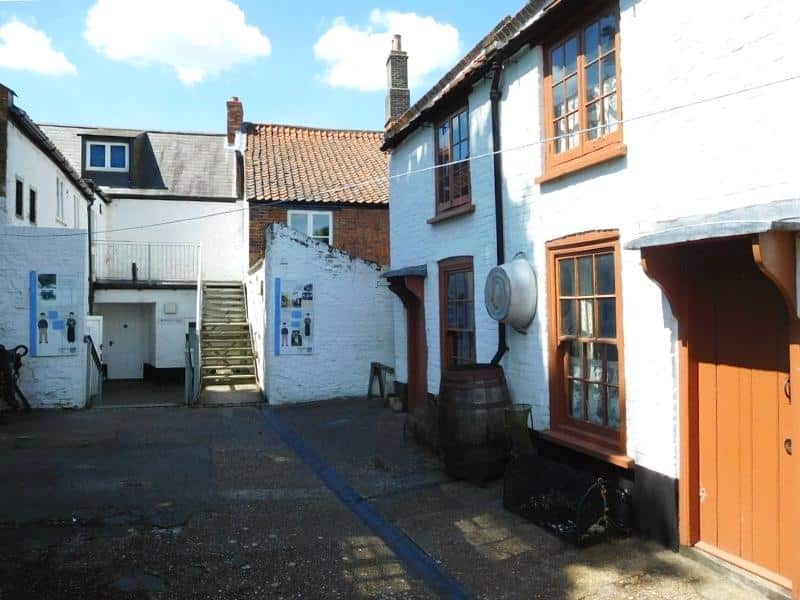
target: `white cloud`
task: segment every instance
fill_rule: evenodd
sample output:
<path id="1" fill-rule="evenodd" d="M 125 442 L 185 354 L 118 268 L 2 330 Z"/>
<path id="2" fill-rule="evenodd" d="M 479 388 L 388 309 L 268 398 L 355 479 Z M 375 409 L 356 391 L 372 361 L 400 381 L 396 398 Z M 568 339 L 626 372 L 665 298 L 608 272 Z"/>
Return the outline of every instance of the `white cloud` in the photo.
<path id="1" fill-rule="evenodd" d="M 438 69 L 448 68 L 459 59 L 460 52 L 459 32 L 454 26 L 414 13 L 404 13 L 374 9 L 369 15 L 369 24 L 365 27 L 350 26 L 344 18 L 338 18 L 316 43 L 314 49 L 316 58 L 329 64 L 323 78 L 329 85 L 367 91 L 385 90 L 386 82 L 386 60 L 391 49 L 391 39 L 395 33 L 403 36 L 403 49 L 409 53 L 409 78 L 411 87 L 419 85 L 425 76 Z"/>
<path id="2" fill-rule="evenodd" d="M 235 65 L 257 57 L 268 56 L 271 52 L 271 41 L 255 26 L 247 24 L 242 9 L 230 0 L 98 0 L 88 12 L 85 35 L 89 43 L 108 58 L 140 65 L 162 64 L 174 69 L 179 79 L 186 84 L 196 84 Z"/>
<path id="3" fill-rule="evenodd" d="M 77 69 L 66 57 L 63 53 L 55 50 L 52 46 L 51 41 L 44 33 L 16 20 L 12 20 L 0 26 L 0 67 L 17 70 L 28 71 L 46 75 L 61 75 L 77 73 Z"/>

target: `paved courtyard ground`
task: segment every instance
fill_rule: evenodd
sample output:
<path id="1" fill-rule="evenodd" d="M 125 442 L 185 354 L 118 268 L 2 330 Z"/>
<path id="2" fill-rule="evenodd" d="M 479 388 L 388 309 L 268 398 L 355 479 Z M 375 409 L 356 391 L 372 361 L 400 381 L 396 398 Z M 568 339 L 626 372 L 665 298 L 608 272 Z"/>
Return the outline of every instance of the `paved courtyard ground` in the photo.
<path id="1" fill-rule="evenodd" d="M 255 408 L 157 408 L 35 413 L 5 416 L 0 427 L 0 586 L 0 599 L 209 598 L 436 598 L 436 579 L 453 582 L 452 591 L 478 598 L 757 598 L 757 593 L 684 556 L 631 540 L 578 551 L 503 509 L 499 485 L 482 488 L 448 480 L 434 457 L 403 437 L 403 419 L 373 402 L 359 400 L 262 411 Z M 352 492 L 349 506 L 322 481 L 340 480 Z M 309 451 L 305 455 L 282 441 L 276 422 Z M 398 547 L 427 558 L 428 569 L 415 567 Z M 372 520 L 369 528 L 362 519 L 366 511 Z"/>

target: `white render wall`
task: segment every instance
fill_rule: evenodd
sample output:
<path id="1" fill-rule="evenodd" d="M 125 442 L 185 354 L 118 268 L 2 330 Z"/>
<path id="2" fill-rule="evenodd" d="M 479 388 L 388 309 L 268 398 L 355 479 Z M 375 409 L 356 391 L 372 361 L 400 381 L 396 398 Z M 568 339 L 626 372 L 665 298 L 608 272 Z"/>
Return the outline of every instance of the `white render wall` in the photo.
<path id="1" fill-rule="evenodd" d="M 29 272 L 36 271 L 77 274 L 80 281 L 87 281 L 84 258 L 86 254 L 85 238 L 81 236 L 54 236 L 64 231 L 60 228 L 0 226 L 0 342 L 8 348 L 21 344 L 29 346 Z M 75 355 L 50 357 L 24 357 L 19 384 L 33 408 L 82 408 L 85 404 L 86 346 L 83 342 L 83 319 L 77 333 L 78 351 Z M 82 292 L 83 314 L 88 313 L 88 290 Z"/>
<path id="2" fill-rule="evenodd" d="M 265 269 L 263 260 L 251 269 L 245 281 L 247 309 L 247 315 L 250 326 L 258 383 L 263 392 L 265 386 L 264 381 L 265 353 L 267 349 L 265 344 L 266 322 L 266 296 L 268 289 L 265 283 Z"/>
<path id="3" fill-rule="evenodd" d="M 382 271 L 378 265 L 356 258 L 311 239 L 282 225 L 274 224 L 266 230 L 266 259 L 263 269 L 265 282 L 266 306 L 263 350 L 266 394 L 271 404 L 280 404 L 318 401 L 347 396 L 362 396 L 366 394 L 371 361 L 394 365 L 394 346 L 393 299 L 385 281 L 380 278 Z M 276 277 L 286 280 L 314 283 L 314 352 L 310 355 L 274 355 L 274 302 Z"/>
<path id="4" fill-rule="evenodd" d="M 655 221 L 800 196 L 800 173 L 792 146 L 800 133 L 800 122 L 786 117 L 787 100 L 800 94 L 798 81 L 625 123 L 623 138 L 628 149 L 627 158 L 588 169 L 550 184 L 539 185 L 533 180 L 542 174 L 542 146 L 531 143 L 542 138 L 541 48 L 525 49 L 505 65 L 501 111 L 503 149 L 525 147 L 503 152 L 506 259 L 521 251 L 532 257 L 539 281 L 540 300 L 537 317 L 526 336 L 509 331 L 510 352 L 503 361 L 514 401 L 533 403 L 536 429 L 549 427 L 545 242 L 562 236 L 597 229 L 619 229 L 622 244 L 651 229 Z M 622 108 L 627 119 L 799 74 L 800 50 L 795 38 L 800 24 L 800 4 L 791 0 L 762 0 L 724 4 L 657 0 L 621 0 Z M 627 396 L 627 452 L 638 464 L 675 478 L 678 474 L 678 405 L 675 349 L 676 325 L 660 289 L 642 272 L 639 251 L 623 251 L 622 290 Z M 475 254 L 478 361 L 487 360 L 496 342 L 496 328 L 483 309 L 483 283 L 494 258 L 494 225 L 491 160 L 479 159 L 470 164 L 476 214 L 433 226 L 424 222 L 435 210 L 432 172 L 391 180 L 392 269 L 427 263 L 426 313 L 429 349 L 429 392 L 438 393 L 438 321 L 436 260 L 448 255 Z M 432 127 L 419 129 L 392 152 L 392 174 L 432 165 Z M 491 130 L 476 96 L 485 96 L 486 83 L 481 81 L 470 96 L 472 155 L 480 154 L 490 143 Z M 396 338 L 398 380 L 405 381 L 405 339 Z M 395 311 L 403 313 L 398 300 Z"/>
<path id="5" fill-rule="evenodd" d="M 35 226 L 42 227 L 75 228 L 85 228 L 87 215 L 86 209 L 87 201 L 80 191 L 71 182 L 54 162 L 24 135 L 10 120 L 7 124 L 8 139 L 7 156 L 6 189 L 7 197 L 0 207 L 0 224 L 21 225 L 31 225 L 29 218 L 29 191 L 32 186 L 37 192 L 37 221 Z M 24 182 L 24 219 L 18 218 L 15 213 L 15 192 L 17 176 Z M 57 178 L 64 182 L 64 218 L 60 220 L 57 216 L 56 184 Z M 74 210 L 77 203 L 78 211 Z"/>
<path id="6" fill-rule="evenodd" d="M 185 335 L 188 330 L 188 323 L 196 320 L 196 290 L 145 289 L 139 290 L 123 290 L 103 289 L 95 291 L 95 304 L 136 303 L 155 304 L 154 347 L 147 350 L 156 369 L 181 368 L 185 367 Z M 166 314 L 165 305 L 169 303 L 176 303 L 177 310 L 176 314 Z"/>
<path id="7" fill-rule="evenodd" d="M 97 228 L 96 239 L 141 242 L 174 242 L 200 244 L 204 280 L 225 281 L 241 281 L 246 273 L 246 257 L 249 243 L 246 206 L 244 201 L 230 202 L 140 199 L 135 198 L 114 198 L 110 206 L 104 208 L 104 226 Z M 165 225 L 152 226 L 161 223 Z"/>

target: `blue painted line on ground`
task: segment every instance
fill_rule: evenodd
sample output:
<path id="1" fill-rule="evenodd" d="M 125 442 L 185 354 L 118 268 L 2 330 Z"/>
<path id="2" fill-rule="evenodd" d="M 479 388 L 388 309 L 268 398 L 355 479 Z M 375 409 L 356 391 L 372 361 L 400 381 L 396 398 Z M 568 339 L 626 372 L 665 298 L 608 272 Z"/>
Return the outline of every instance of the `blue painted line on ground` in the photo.
<path id="1" fill-rule="evenodd" d="M 465 599 L 470 597 L 467 591 L 454 579 L 445 573 L 432 558 L 417 545 L 401 530 L 390 522 L 363 498 L 329 465 L 282 420 L 274 409 L 266 408 L 261 411 L 267 424 L 303 461 L 329 489 L 385 543 L 405 565 L 410 572 L 430 585 L 442 598 Z"/>

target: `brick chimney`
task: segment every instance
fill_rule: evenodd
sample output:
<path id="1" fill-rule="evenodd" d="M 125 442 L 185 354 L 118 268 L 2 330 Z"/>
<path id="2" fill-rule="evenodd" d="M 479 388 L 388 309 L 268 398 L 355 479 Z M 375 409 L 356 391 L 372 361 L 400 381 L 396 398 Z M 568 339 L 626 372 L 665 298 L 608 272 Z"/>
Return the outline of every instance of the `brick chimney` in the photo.
<path id="1" fill-rule="evenodd" d="M 243 122 L 243 106 L 239 98 L 234 96 L 229 100 L 227 102 L 227 141 L 229 145 L 234 144 L 237 132 L 241 129 Z"/>
<path id="2" fill-rule="evenodd" d="M 410 108 L 410 91 L 408 85 L 408 54 L 402 50 L 401 35 L 394 35 L 392 42 L 392 49 L 387 60 L 387 79 L 386 114 L 386 128 Z"/>

